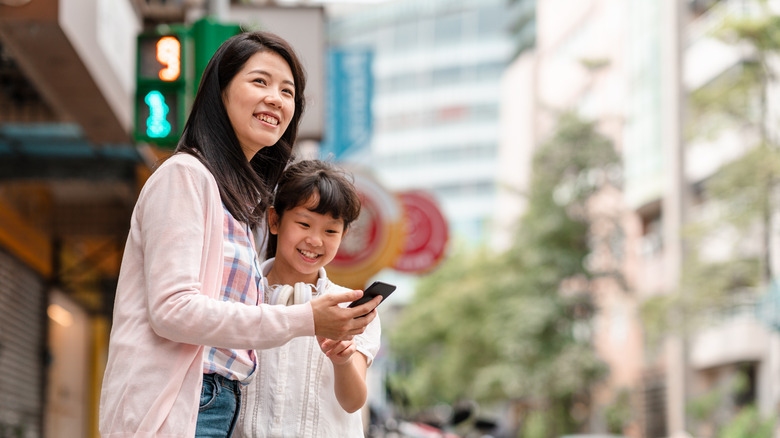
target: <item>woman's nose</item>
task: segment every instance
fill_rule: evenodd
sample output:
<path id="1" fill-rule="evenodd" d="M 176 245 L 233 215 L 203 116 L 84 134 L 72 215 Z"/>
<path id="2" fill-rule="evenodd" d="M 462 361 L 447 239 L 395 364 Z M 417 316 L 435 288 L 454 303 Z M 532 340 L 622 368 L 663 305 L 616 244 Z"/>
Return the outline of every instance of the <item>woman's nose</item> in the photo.
<path id="1" fill-rule="evenodd" d="M 265 102 L 271 105 L 278 107 L 282 106 L 281 105 L 282 100 L 279 92 L 272 91 L 268 91 L 270 92 L 266 95 Z"/>

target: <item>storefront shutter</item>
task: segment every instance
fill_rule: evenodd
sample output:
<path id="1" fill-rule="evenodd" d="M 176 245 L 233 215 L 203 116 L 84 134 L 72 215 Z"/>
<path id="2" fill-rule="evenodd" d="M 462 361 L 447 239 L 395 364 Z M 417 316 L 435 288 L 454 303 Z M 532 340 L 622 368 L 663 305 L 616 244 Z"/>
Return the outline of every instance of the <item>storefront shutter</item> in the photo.
<path id="1" fill-rule="evenodd" d="M 45 285 L 43 279 L 34 271 L 0 248 L 0 436 L 41 437 L 43 409 L 43 379 L 45 363 L 44 347 L 45 337 Z"/>

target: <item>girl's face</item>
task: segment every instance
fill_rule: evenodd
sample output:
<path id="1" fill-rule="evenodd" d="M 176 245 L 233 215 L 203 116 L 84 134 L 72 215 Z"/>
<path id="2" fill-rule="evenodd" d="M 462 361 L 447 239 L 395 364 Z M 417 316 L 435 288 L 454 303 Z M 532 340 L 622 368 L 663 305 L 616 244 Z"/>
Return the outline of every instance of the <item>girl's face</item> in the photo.
<path id="1" fill-rule="evenodd" d="M 285 284 L 293 284 L 297 282 L 304 282 L 316 284 L 319 269 L 329 263 L 335 256 L 345 233 L 343 220 L 334 218 L 331 214 L 321 214 L 310 211 L 309 207 L 315 207 L 318 200 L 316 196 L 304 205 L 300 205 L 284 212 L 281 218 L 273 208 L 269 209 L 269 226 L 271 233 L 277 235 L 277 247 L 273 269 L 276 279 Z"/>
<path id="2" fill-rule="evenodd" d="M 230 82 L 223 93 L 223 101 L 233 128 L 244 153 L 249 161 L 262 148 L 276 144 L 286 130 L 295 112 L 295 86 L 291 70 L 285 59 L 273 51 L 262 51 L 254 54 Z"/>

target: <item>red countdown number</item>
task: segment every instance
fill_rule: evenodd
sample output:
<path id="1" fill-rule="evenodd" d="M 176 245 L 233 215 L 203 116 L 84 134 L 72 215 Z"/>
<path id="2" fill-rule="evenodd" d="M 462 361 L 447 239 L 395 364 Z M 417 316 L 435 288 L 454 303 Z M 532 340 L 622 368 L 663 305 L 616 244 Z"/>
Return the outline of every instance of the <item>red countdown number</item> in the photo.
<path id="1" fill-rule="evenodd" d="M 170 36 L 166 36 L 159 39 L 156 46 L 156 58 L 164 67 L 159 72 L 159 78 L 164 81 L 170 82 L 178 79 L 181 72 L 181 44 L 177 38 Z"/>

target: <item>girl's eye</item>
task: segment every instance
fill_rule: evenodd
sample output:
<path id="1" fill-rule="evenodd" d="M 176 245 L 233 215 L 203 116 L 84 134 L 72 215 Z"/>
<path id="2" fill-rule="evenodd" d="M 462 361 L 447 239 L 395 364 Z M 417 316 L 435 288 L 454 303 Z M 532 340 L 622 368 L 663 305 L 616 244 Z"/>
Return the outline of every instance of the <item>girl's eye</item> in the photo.
<path id="1" fill-rule="evenodd" d="M 309 227 L 308 223 L 302 222 L 298 222 L 298 224 L 302 227 L 307 228 Z"/>
<path id="2" fill-rule="evenodd" d="M 294 97 L 294 91 L 290 89 L 284 89 L 281 91 L 287 94 L 292 97 Z"/>
<path id="3" fill-rule="evenodd" d="M 266 85 L 267 84 L 265 79 L 263 78 L 258 78 L 253 81 L 255 82 L 264 85 Z"/>
<path id="4" fill-rule="evenodd" d="M 332 234 L 339 234 L 339 231 L 337 230 L 326 230 L 327 233 Z"/>

